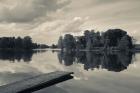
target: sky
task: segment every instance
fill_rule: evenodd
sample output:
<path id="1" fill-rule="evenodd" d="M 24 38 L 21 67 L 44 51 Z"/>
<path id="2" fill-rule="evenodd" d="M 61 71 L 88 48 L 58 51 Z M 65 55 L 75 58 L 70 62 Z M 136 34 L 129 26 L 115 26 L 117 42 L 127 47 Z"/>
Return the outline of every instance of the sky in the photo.
<path id="1" fill-rule="evenodd" d="M 89 29 L 94 29 L 97 31 L 105 31 L 108 29 L 112 29 L 119 28 L 124 30 L 128 32 L 128 34 L 134 37 L 139 43 L 140 39 L 140 32 L 139 34 L 140 26 L 140 0 L 0 0 L 0 37 L 7 36 L 20 36 L 22 37 L 27 36 L 31 36 L 34 42 L 49 44 L 56 43 L 60 35 L 63 35 L 67 33 L 70 33 L 74 35 L 78 35 L 82 33 L 84 30 Z"/>

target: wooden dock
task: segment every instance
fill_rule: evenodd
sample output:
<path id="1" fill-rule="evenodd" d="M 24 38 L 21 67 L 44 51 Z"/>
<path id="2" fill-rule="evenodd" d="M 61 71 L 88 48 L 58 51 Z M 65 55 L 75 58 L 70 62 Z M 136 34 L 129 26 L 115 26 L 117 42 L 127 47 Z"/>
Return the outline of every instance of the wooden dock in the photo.
<path id="1" fill-rule="evenodd" d="M 23 81 L 18 81 L 13 83 L 2 86 L 0 86 L 0 93 L 31 93 L 35 91 L 38 91 L 39 90 L 53 85 L 59 83 L 73 78 L 74 77 L 70 75 L 74 73 L 72 72 L 66 72 L 56 71 L 58 72 L 54 72 L 46 74 L 40 75 L 26 79 L 22 80 Z"/>

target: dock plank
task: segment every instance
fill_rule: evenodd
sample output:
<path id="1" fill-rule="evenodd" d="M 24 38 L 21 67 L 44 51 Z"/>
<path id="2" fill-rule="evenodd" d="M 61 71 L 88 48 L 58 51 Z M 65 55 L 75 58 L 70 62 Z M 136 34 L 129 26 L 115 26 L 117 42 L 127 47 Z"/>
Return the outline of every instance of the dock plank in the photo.
<path id="1" fill-rule="evenodd" d="M 68 80 L 73 78 L 74 77 L 70 75 L 74 73 L 70 72 L 64 72 L 58 71 L 56 72 L 55 72 L 44 74 L 29 78 L 19 81 L 9 84 L 1 86 L 0 87 L 0 93 L 29 93 L 39 90 L 43 88 L 48 87 L 61 82 Z"/>

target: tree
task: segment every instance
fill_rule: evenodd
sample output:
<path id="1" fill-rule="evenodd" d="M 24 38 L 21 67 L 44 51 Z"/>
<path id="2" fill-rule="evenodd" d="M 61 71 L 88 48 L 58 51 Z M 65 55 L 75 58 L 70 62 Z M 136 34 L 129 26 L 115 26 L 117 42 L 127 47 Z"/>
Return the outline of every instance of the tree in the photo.
<path id="1" fill-rule="evenodd" d="M 67 34 L 64 36 L 63 45 L 64 43 L 64 48 L 67 50 L 71 50 L 76 48 L 76 41 L 74 37 L 72 36 L 74 35 Z"/>
<path id="2" fill-rule="evenodd" d="M 89 30 L 85 30 L 84 33 L 84 35 L 87 42 L 88 40 L 90 35 L 90 31 Z"/>
<path id="3" fill-rule="evenodd" d="M 86 47 L 86 42 L 87 44 L 86 37 L 84 36 L 79 36 L 78 38 L 77 36 L 76 44 L 76 48 L 77 50 L 81 49 L 85 49 Z"/>
<path id="4" fill-rule="evenodd" d="M 58 48 L 58 46 L 54 44 L 53 45 L 52 43 L 51 48 L 56 49 L 54 48 Z"/>
<path id="5" fill-rule="evenodd" d="M 64 37 L 60 36 L 58 42 L 58 48 L 63 49 L 63 38 Z"/>
<path id="6" fill-rule="evenodd" d="M 15 39 L 15 44 L 17 49 L 18 48 L 19 49 L 23 47 L 23 41 L 21 37 L 17 37 L 17 39 Z"/>
<path id="7" fill-rule="evenodd" d="M 104 33 L 103 36 L 103 37 L 105 41 L 107 37 L 110 41 L 109 44 L 109 46 L 117 46 L 118 42 L 121 38 L 127 34 L 127 32 L 121 29 L 110 29 Z"/>
<path id="8" fill-rule="evenodd" d="M 127 50 L 132 48 L 132 40 L 130 36 L 126 35 L 122 37 L 118 45 L 118 48 L 121 50 Z"/>
<path id="9" fill-rule="evenodd" d="M 32 47 L 32 40 L 30 36 L 27 36 L 23 38 L 23 45 L 25 49 L 31 49 Z"/>
<path id="10" fill-rule="evenodd" d="M 101 43 L 101 42 L 100 38 L 101 40 L 100 32 L 98 32 L 94 33 L 94 36 L 92 38 L 92 43 L 93 47 L 100 47 Z"/>
<path id="11" fill-rule="evenodd" d="M 87 29 L 84 34 L 86 39 L 86 49 L 89 49 L 87 50 L 92 49 L 95 47 L 100 47 L 101 43 L 101 39 L 100 32 L 94 32 L 94 30 L 88 31 Z"/>

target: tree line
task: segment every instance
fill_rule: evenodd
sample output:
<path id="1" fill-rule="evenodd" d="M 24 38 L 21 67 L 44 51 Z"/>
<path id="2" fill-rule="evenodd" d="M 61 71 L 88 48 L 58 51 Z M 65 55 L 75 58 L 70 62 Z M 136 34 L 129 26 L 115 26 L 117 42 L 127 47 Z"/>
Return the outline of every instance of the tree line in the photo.
<path id="1" fill-rule="evenodd" d="M 0 40 L 0 49 L 17 49 L 15 50 L 22 49 L 32 49 L 43 48 L 47 48 L 48 46 L 44 44 L 40 44 L 34 43 L 33 44 L 32 39 L 30 36 L 26 36 L 22 38 L 20 37 L 15 38 L 17 37 L 1 37 Z"/>
<path id="2" fill-rule="evenodd" d="M 107 49 L 112 50 L 128 50 L 133 48 L 133 38 L 127 34 L 127 32 L 121 29 L 110 29 L 104 32 L 98 32 L 100 31 L 95 32 L 94 30 L 87 30 L 83 32 L 85 33 L 81 36 L 74 36 L 70 34 L 65 34 L 64 36 L 60 36 L 58 42 L 58 48 L 64 49 L 67 50 L 78 50 L 82 49 L 91 50 L 109 50 Z"/>

